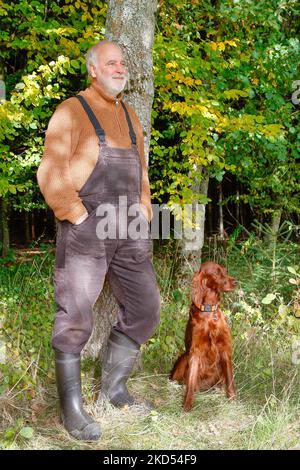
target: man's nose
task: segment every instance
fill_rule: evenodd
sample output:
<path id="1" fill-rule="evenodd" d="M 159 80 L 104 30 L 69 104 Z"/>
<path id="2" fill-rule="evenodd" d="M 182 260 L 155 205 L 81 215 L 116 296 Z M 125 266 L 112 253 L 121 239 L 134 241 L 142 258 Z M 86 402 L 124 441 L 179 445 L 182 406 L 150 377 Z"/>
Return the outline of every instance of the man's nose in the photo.
<path id="1" fill-rule="evenodd" d="M 125 73 L 126 71 L 126 66 L 124 64 L 118 63 L 120 64 L 116 64 L 116 71 L 119 73 Z"/>

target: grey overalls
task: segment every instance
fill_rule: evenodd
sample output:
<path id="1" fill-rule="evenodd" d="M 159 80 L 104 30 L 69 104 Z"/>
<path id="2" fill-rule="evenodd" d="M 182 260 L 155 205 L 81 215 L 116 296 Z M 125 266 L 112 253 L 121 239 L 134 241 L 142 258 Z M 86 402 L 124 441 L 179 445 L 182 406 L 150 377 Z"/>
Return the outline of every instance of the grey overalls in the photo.
<path id="1" fill-rule="evenodd" d="M 127 196 L 127 205 L 140 202 L 142 167 L 136 144 L 136 137 L 126 106 L 121 102 L 125 113 L 132 144 L 130 149 L 108 147 L 105 140 L 105 134 L 89 105 L 82 96 L 77 96 L 86 111 L 99 139 L 100 150 L 97 162 L 91 174 L 78 193 L 89 214 L 87 218 L 78 225 L 71 224 L 68 220 L 58 221 L 54 280 L 55 298 L 58 309 L 56 313 L 51 344 L 55 349 L 67 353 L 79 353 L 90 337 L 93 325 L 92 309 L 102 289 L 106 274 L 110 285 L 120 307 L 115 328 L 128 336 L 139 344 L 144 343 L 152 334 L 159 321 L 160 297 L 151 258 L 152 252 L 152 244 L 149 227 L 144 215 L 140 214 L 141 223 L 147 223 L 147 238 L 125 238 L 120 234 L 117 225 L 117 237 L 113 239 L 99 239 L 95 230 L 101 218 L 96 211 L 99 204 L 111 203 L 119 213 L 119 196 Z M 135 217 L 131 216 L 128 220 L 128 224 Z"/>

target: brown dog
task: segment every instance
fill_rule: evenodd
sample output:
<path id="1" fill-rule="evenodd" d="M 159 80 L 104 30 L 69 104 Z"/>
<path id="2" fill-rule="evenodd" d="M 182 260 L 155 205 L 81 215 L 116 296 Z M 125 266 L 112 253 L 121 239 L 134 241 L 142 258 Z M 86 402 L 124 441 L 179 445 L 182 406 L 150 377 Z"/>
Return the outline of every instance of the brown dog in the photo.
<path id="1" fill-rule="evenodd" d="M 172 370 L 170 379 L 186 384 L 186 390 L 184 404 L 185 411 L 189 411 L 192 406 L 195 392 L 199 390 L 207 390 L 216 385 L 225 385 L 227 397 L 231 399 L 235 398 L 235 389 L 233 377 L 231 337 L 227 321 L 219 306 L 221 293 L 233 290 L 238 282 L 232 277 L 228 276 L 225 268 L 213 262 L 206 262 L 201 265 L 200 270 L 194 274 L 192 285 L 192 301 L 189 319 L 186 330 L 185 339 L 186 352 L 179 357 Z"/>

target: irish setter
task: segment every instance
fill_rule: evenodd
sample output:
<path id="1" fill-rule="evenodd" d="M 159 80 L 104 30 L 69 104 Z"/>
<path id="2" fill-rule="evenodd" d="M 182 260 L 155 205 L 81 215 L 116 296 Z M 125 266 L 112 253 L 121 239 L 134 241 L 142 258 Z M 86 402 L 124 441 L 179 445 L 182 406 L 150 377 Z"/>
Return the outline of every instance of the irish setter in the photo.
<path id="1" fill-rule="evenodd" d="M 194 274 L 192 284 L 192 303 L 190 307 L 190 313 L 185 335 L 185 343 L 186 351 L 176 362 L 170 376 L 170 380 L 176 380 L 186 385 L 184 404 L 185 411 L 189 411 L 193 405 L 194 393 L 199 390 L 207 390 L 216 385 L 225 386 L 227 397 L 231 399 L 235 398 L 235 389 L 233 377 L 231 337 L 227 321 L 219 306 L 221 293 L 233 290 L 238 282 L 232 277 L 228 276 L 225 268 L 213 262 L 206 262 L 201 265 L 200 270 Z"/>

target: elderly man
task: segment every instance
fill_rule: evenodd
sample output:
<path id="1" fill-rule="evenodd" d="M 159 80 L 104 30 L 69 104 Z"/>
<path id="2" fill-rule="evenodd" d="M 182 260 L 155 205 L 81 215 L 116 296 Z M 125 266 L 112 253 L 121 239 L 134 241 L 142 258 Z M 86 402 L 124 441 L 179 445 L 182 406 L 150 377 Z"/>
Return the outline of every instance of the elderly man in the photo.
<path id="1" fill-rule="evenodd" d="M 87 67 L 92 83 L 88 88 L 60 104 L 51 119 L 47 130 L 44 154 L 37 173 L 38 183 L 47 203 L 53 210 L 58 223 L 54 280 L 57 309 L 51 342 L 55 352 L 56 376 L 62 422 L 69 433 L 78 439 L 87 440 L 97 440 L 101 434 L 100 426 L 84 411 L 82 403 L 80 372 L 80 354 L 92 331 L 92 308 L 102 289 L 106 275 L 120 308 L 116 323 L 110 334 L 107 351 L 102 366 L 101 394 L 116 406 L 133 405 L 136 401 L 127 390 L 126 381 L 131 372 L 140 347 L 152 334 L 159 321 L 160 298 L 151 258 L 152 242 L 150 238 L 149 221 L 152 216 L 147 168 L 144 157 L 142 128 L 133 109 L 122 101 L 122 94 L 128 75 L 121 49 L 117 44 L 103 40 L 87 52 Z M 113 208 L 116 216 L 111 223 L 117 236 L 105 238 L 99 227 L 107 208 Z M 137 232 L 127 230 L 124 236 L 124 219 L 128 229 L 132 223 L 141 228 L 146 226 L 146 236 L 137 236 Z"/>

